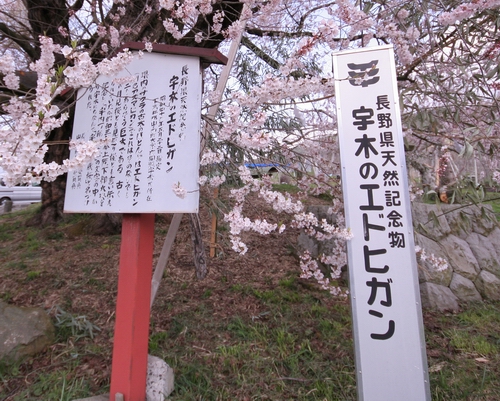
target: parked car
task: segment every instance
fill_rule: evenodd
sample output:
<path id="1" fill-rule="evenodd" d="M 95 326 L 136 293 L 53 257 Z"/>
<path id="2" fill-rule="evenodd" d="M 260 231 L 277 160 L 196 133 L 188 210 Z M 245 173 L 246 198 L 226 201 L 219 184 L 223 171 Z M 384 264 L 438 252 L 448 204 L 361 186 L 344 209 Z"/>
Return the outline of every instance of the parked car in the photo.
<path id="1" fill-rule="evenodd" d="M 30 204 L 33 203 L 41 202 L 42 190 L 41 186 L 21 186 L 7 187 L 3 185 L 0 185 L 0 205 L 3 205 L 5 201 L 11 200 L 14 205 Z"/>

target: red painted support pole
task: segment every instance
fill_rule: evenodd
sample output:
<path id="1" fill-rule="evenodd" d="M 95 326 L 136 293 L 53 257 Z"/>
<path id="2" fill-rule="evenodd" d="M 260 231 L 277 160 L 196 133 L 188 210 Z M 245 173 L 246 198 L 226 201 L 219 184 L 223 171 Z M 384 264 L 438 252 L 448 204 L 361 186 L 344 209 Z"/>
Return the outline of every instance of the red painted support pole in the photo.
<path id="1" fill-rule="evenodd" d="M 154 238 L 154 214 L 124 214 L 122 225 L 122 234 L 120 255 L 115 329 L 111 378 L 110 401 L 115 401 L 116 393 L 122 393 L 124 401 L 144 401 L 146 396 L 146 386 L 150 309 L 152 266 Z"/>

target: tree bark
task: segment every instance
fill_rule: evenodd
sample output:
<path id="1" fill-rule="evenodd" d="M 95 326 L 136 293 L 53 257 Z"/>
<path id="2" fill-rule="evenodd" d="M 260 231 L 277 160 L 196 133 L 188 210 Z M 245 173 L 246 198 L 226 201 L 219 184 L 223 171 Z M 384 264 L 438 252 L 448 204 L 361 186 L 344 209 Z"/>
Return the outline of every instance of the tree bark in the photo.
<path id="1" fill-rule="evenodd" d="M 43 226 L 53 224 L 59 221 L 63 218 L 63 213 L 67 175 L 65 174 L 57 177 L 54 181 L 49 182 L 44 180 L 41 182 L 42 192 L 42 204 L 41 211 L 32 219 L 31 223 Z M 74 117 L 72 112 L 67 121 L 60 127 L 52 131 L 47 141 L 49 148 L 45 156 L 44 162 L 49 163 L 53 162 L 60 164 L 69 157 L 69 143 L 59 143 L 69 141 L 72 129 Z M 51 145 L 50 142 L 58 141 L 58 144 Z"/>
<path id="2" fill-rule="evenodd" d="M 191 232 L 193 247 L 193 252 L 196 276 L 200 281 L 206 277 L 208 271 L 207 267 L 204 247 L 203 243 L 201 225 L 198 213 L 188 213 Z"/>

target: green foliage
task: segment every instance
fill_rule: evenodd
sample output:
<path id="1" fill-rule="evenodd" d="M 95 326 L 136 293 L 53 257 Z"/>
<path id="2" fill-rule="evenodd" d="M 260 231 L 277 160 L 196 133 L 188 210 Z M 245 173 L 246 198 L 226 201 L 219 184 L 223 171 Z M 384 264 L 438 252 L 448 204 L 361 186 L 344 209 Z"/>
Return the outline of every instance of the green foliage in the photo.
<path id="1" fill-rule="evenodd" d="M 495 400 L 500 398 L 500 384 L 497 379 L 500 372 L 500 359 L 498 355 L 500 344 L 500 315 L 498 302 L 483 302 L 485 303 L 470 304 L 464 311 L 454 315 L 445 315 L 439 316 L 439 323 L 432 319 L 432 324 L 437 324 L 432 331 L 427 329 L 427 336 L 428 349 L 434 350 L 429 358 L 432 399 L 441 401 L 458 400 Z"/>
<path id="2" fill-rule="evenodd" d="M 487 196 L 485 203 L 491 205 L 494 213 L 496 217 L 497 221 L 500 221 L 500 198 L 499 194 L 495 193 L 488 196 Z"/>
<path id="3" fill-rule="evenodd" d="M 28 271 L 26 275 L 26 280 L 29 281 L 34 280 L 40 276 L 41 274 L 41 272 L 39 271 Z"/>
<path id="4" fill-rule="evenodd" d="M 299 192 L 300 190 L 297 186 L 290 184 L 285 183 L 282 183 L 278 184 L 272 184 L 273 190 L 281 192 L 286 193 L 294 194 Z"/>
<path id="5" fill-rule="evenodd" d="M 61 231 L 55 231 L 53 232 L 49 232 L 47 235 L 47 239 L 52 240 L 60 240 L 64 238 L 64 233 Z"/>
<path id="6" fill-rule="evenodd" d="M 226 292 L 218 292 L 209 285 L 202 287 L 196 303 L 192 303 L 193 289 L 200 284 L 191 282 L 176 282 L 181 309 L 159 322 L 153 312 L 149 342 L 149 353 L 160 356 L 174 368 L 176 377 L 175 391 L 170 397 L 171 401 L 214 400 L 253 400 L 356 401 L 356 387 L 350 309 L 348 302 L 333 299 L 328 293 L 320 292 L 288 272 L 282 276 L 244 281 L 222 280 Z M 424 318 L 430 373 L 432 399 L 442 401 L 492 401 L 500 399 L 500 302 L 486 302 L 464 306 L 464 311 L 453 314 L 426 312 Z M 25 400 L 70 400 L 108 392 L 107 382 L 92 383 L 95 373 L 86 376 L 82 373 L 89 357 L 100 358 L 103 367 L 110 361 L 109 338 L 95 337 L 99 329 L 87 317 L 70 314 L 72 300 L 69 296 L 63 306 L 52 309 L 57 328 L 58 342 L 43 355 L 21 364 L 0 363 L 0 399 Z M 23 277 L 38 270 L 25 259 L 15 259 L 0 268 Z M 99 284 L 99 280 L 88 276 L 100 266 L 94 261 L 81 266 L 82 282 L 87 292 Z M 217 302 L 219 296 L 244 300 L 234 310 L 221 310 Z M 43 280 L 49 275 L 46 269 L 33 280 Z M 173 300 L 169 296 L 160 307 L 169 308 Z M 1 294 L 7 301 L 13 297 L 13 291 Z M 48 240 L 38 251 L 45 252 Z M 33 230 L 20 225 L 19 230 Z M 101 249 L 99 240 L 95 249 Z M 17 393 L 11 398 L 8 392 Z"/>
<path id="7" fill-rule="evenodd" d="M 61 341 L 65 341 L 70 338 L 74 339 L 76 341 L 82 338 L 87 337 L 94 338 L 96 332 L 101 329 L 88 320 L 86 316 L 75 316 L 56 305 L 51 311 L 53 313 L 55 320 L 55 325 L 57 329 L 57 335 Z"/>
<path id="8" fill-rule="evenodd" d="M 83 378 L 71 377 L 71 371 L 58 371 L 45 374 L 40 374 L 30 386 L 24 391 L 12 399 L 12 401 L 31 400 L 41 400 L 70 401 L 79 398 L 90 396 L 90 385 L 88 381 Z"/>
<path id="9" fill-rule="evenodd" d="M 464 328 L 460 329 L 451 329 L 445 333 L 450 340 L 450 345 L 461 352 L 470 353 L 487 356 L 498 352 L 500 346 L 491 342 L 486 337 L 470 331 Z"/>
<path id="10" fill-rule="evenodd" d="M 162 350 L 160 349 L 165 346 L 169 338 L 169 333 L 165 331 L 159 331 L 161 332 L 156 332 L 151 334 L 149 338 L 149 344 L 148 348 L 150 353 L 156 353 Z"/>

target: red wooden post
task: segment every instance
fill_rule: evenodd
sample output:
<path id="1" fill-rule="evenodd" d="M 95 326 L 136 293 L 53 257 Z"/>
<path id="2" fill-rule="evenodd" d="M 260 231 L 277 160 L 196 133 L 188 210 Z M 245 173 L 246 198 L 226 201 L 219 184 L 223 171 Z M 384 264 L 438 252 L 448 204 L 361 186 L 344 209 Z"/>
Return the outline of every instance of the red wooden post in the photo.
<path id="1" fill-rule="evenodd" d="M 124 401 L 144 401 L 146 396 L 146 384 L 150 311 L 150 307 L 153 249 L 154 241 L 154 214 L 123 214 L 117 301 L 111 378 L 110 401 L 115 401 L 116 392 L 124 395 Z"/>

